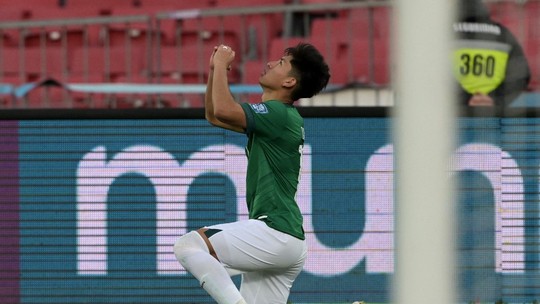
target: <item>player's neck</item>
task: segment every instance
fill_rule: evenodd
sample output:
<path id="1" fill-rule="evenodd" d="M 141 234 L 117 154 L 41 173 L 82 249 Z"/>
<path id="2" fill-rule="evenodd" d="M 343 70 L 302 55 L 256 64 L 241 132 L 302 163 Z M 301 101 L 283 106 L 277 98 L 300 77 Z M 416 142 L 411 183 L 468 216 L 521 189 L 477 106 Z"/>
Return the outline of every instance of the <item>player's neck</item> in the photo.
<path id="1" fill-rule="evenodd" d="M 263 90 L 263 93 L 261 97 L 261 101 L 264 102 L 271 100 L 276 100 L 286 104 L 291 104 L 293 103 L 288 92 L 280 91 L 271 91 Z"/>

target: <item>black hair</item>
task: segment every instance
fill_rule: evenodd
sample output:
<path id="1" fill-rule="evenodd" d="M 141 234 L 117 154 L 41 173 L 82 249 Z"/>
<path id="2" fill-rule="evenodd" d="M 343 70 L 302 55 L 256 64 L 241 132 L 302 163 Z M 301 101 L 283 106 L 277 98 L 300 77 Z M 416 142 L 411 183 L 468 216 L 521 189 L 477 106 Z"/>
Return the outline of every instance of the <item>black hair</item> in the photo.
<path id="1" fill-rule="evenodd" d="M 295 101 L 301 98 L 309 98 L 319 93 L 327 86 L 330 76 L 329 68 L 323 57 L 317 49 L 313 45 L 306 43 L 300 43 L 296 46 L 285 49 L 285 54 L 292 56 L 291 64 L 292 68 L 291 74 L 296 78 L 297 83 L 291 94 L 291 99 Z"/>

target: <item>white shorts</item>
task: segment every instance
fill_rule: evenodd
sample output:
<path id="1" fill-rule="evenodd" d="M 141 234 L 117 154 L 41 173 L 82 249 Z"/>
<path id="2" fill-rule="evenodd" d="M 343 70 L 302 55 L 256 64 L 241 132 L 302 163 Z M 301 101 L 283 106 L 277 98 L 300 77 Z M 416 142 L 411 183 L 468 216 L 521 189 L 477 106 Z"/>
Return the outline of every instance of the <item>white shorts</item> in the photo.
<path id="1" fill-rule="evenodd" d="M 304 241 L 269 227 L 261 220 L 247 220 L 210 226 L 205 228 L 222 230 L 208 237 L 220 261 L 225 267 L 230 276 L 242 274 L 240 292 L 248 304 L 256 303 L 261 304 L 271 303 L 276 304 L 282 304 L 286 303 L 293 282 L 302 270 L 307 254 L 307 245 Z"/>

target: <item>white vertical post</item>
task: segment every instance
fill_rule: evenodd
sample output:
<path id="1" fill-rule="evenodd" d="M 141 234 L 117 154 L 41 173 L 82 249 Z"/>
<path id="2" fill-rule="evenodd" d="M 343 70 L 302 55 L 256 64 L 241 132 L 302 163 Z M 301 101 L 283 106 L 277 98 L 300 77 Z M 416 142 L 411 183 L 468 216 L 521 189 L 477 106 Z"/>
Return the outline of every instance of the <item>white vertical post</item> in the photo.
<path id="1" fill-rule="evenodd" d="M 410 1 L 396 1 L 394 13 L 395 26 L 394 55 L 396 71 L 396 91 L 394 137 L 396 144 L 396 268 L 393 295 L 396 303 L 441 304 L 454 303 L 454 213 L 453 188 L 449 174 L 450 157 L 455 143 L 454 136 L 455 102 L 451 82 L 452 73 L 451 58 L 452 24 L 455 0 L 414 0 Z"/>

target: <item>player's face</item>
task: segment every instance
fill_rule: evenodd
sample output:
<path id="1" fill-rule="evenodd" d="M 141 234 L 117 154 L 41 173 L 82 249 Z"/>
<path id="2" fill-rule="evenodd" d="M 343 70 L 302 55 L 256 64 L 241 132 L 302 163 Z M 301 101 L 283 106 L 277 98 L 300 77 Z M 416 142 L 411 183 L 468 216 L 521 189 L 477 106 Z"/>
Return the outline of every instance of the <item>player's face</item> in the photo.
<path id="1" fill-rule="evenodd" d="M 290 74 L 292 67 L 291 62 L 292 56 L 288 55 L 275 61 L 271 61 L 267 63 L 265 68 L 261 75 L 259 81 L 262 86 L 273 88 L 278 88 L 282 86 L 284 81 L 291 77 Z"/>

